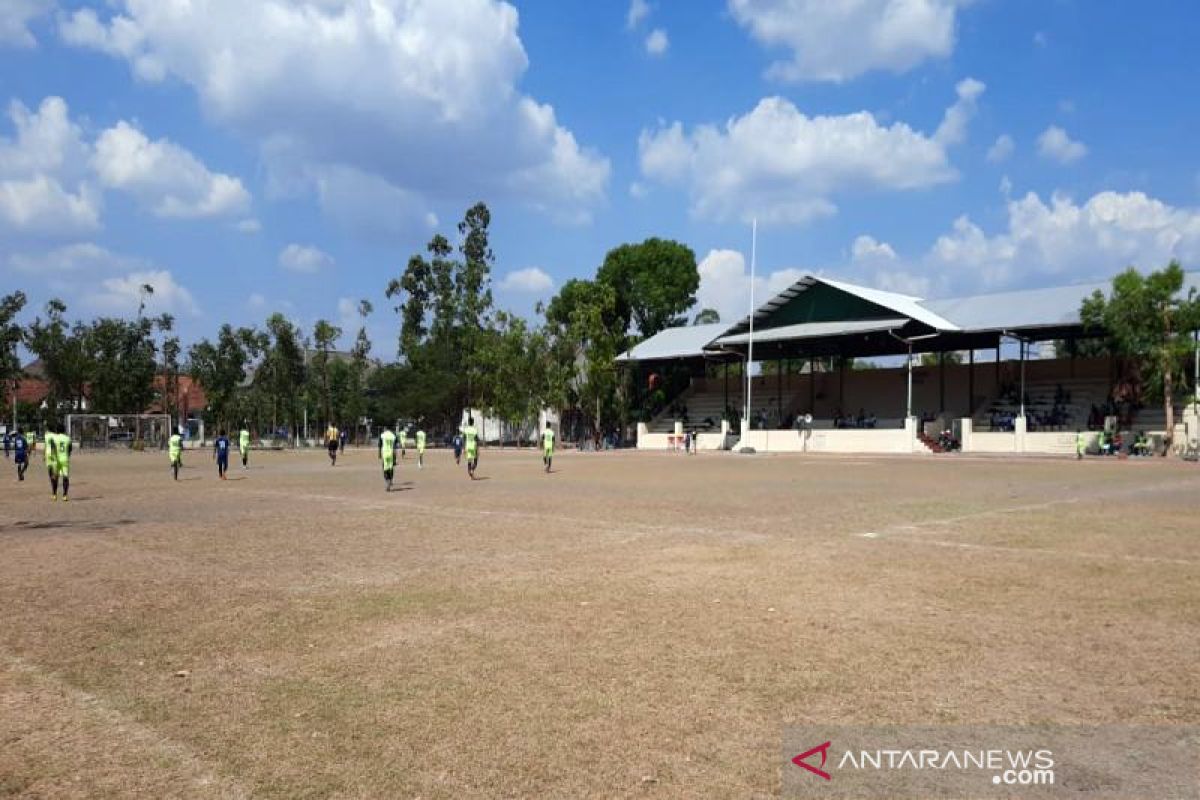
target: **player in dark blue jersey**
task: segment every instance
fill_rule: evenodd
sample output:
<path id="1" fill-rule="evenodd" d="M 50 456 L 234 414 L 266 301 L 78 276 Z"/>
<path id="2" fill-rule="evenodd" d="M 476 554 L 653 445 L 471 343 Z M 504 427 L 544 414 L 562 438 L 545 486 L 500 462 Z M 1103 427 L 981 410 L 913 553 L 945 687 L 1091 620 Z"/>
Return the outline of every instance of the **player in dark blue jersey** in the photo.
<path id="1" fill-rule="evenodd" d="M 214 457 L 217 463 L 220 480 L 227 480 L 228 463 L 231 444 L 224 429 L 222 429 L 214 443 Z"/>
<path id="2" fill-rule="evenodd" d="M 29 459 L 27 440 L 22 432 L 18 430 L 13 437 L 13 443 L 15 460 L 19 481 L 24 481 Z"/>

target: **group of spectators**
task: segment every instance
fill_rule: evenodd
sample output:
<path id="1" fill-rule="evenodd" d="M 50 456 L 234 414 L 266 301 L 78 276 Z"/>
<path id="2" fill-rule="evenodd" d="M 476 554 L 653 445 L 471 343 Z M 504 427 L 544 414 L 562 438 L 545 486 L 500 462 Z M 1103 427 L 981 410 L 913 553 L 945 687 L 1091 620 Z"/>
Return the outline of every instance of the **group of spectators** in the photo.
<path id="1" fill-rule="evenodd" d="M 1133 442 L 1126 447 L 1124 436 L 1119 432 L 1110 432 L 1102 429 L 1098 437 L 1097 443 L 1099 454 L 1104 456 L 1119 455 L 1125 452 L 1132 456 L 1148 456 L 1152 455 L 1150 440 L 1144 431 L 1138 431 Z"/>
<path id="2" fill-rule="evenodd" d="M 872 429 L 876 428 L 878 420 L 875 414 L 866 412 L 864 409 L 860 408 L 857 415 L 846 415 L 839 409 L 835 412 L 833 422 L 835 429 Z"/>

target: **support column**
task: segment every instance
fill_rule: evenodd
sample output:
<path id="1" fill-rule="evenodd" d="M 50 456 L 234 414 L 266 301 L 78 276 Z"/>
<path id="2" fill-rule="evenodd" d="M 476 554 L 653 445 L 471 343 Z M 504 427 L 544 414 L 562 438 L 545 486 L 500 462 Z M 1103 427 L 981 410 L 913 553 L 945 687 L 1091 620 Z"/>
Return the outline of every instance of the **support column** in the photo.
<path id="1" fill-rule="evenodd" d="M 975 396 L 974 379 L 974 349 L 969 349 L 968 374 L 968 399 L 966 411 L 966 416 L 973 418 L 974 400 Z"/>
<path id="2" fill-rule="evenodd" d="M 946 409 L 945 402 L 945 379 L 946 365 L 945 352 L 939 352 L 938 356 L 939 360 L 939 414 L 944 414 Z"/>
<path id="3" fill-rule="evenodd" d="M 777 414 L 778 426 L 782 429 L 782 387 L 783 359 L 777 359 Z"/>
<path id="4" fill-rule="evenodd" d="M 844 387 L 846 371 L 846 360 L 844 356 L 840 357 L 839 382 L 839 398 L 838 405 L 841 413 L 845 414 L 844 391 Z"/>
<path id="5" fill-rule="evenodd" d="M 1026 349 L 1026 344 L 1024 340 L 1020 340 L 1020 394 L 1019 398 L 1020 404 L 1020 416 L 1023 420 L 1026 416 L 1025 401 L 1025 371 Z"/>
<path id="6" fill-rule="evenodd" d="M 809 396 L 809 414 L 815 405 L 815 360 L 810 358 L 809 363 L 809 367 L 810 371 L 809 376 L 810 389 Z"/>
<path id="7" fill-rule="evenodd" d="M 729 406 L 729 363 L 726 359 L 724 363 L 724 406 L 722 410 L 722 419 L 725 419 Z"/>

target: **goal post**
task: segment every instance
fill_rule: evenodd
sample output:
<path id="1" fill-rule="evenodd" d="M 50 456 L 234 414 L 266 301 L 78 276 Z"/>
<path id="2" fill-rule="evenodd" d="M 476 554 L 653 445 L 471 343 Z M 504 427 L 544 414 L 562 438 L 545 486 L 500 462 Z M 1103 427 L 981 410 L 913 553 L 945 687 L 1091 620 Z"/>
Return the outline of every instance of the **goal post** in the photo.
<path id="1" fill-rule="evenodd" d="M 83 448 L 126 448 L 138 450 L 164 448 L 171 434 L 172 422 L 169 414 L 140 414 L 132 415 L 110 414 L 69 414 L 66 419 L 67 432 L 74 443 Z"/>

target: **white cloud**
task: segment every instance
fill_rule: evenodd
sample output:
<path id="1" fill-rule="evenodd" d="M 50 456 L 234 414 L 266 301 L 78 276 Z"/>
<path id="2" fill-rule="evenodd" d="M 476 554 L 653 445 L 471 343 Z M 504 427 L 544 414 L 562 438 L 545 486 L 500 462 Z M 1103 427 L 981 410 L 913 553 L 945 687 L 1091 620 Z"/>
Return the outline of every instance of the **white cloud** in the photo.
<path id="1" fill-rule="evenodd" d="M 1104 278 L 1132 264 L 1147 268 L 1157 268 L 1176 258 L 1189 265 L 1200 261 L 1200 209 L 1175 208 L 1140 192 L 1122 193 L 1107 191 L 1098 193 L 1081 205 L 1062 195 L 1054 195 L 1048 204 L 1033 192 L 1008 203 L 1008 230 L 991 236 L 965 216 L 956 221 L 951 232 L 939 238 L 930 252 L 930 265 L 948 273 L 956 283 L 968 279 L 986 286 L 1002 286 L 1040 275 L 1057 279 Z"/>
<path id="2" fill-rule="evenodd" d="M 334 259 L 326 253 L 315 247 L 293 243 L 286 246 L 281 252 L 279 258 L 279 265 L 289 271 L 301 273 L 315 273 L 334 264 Z"/>
<path id="3" fill-rule="evenodd" d="M 235 229 L 240 232 L 247 234 L 256 234 L 262 231 L 262 227 L 261 222 L 255 218 L 247 218 L 236 222 Z"/>
<path id="4" fill-rule="evenodd" d="M 1005 161 L 1011 156 L 1015 149 L 1015 142 L 1011 136 L 1007 134 L 1001 134 L 995 141 L 989 149 L 987 153 L 987 161 L 994 163 L 1000 163 Z"/>
<path id="5" fill-rule="evenodd" d="M 727 0 L 732 17 L 759 42 L 770 47 L 783 47 L 792 50 L 791 60 L 775 62 L 768 71 L 769 77 L 789 81 L 812 80 L 842 82 L 879 68 L 901 74 L 930 58 L 944 58 L 952 53 L 955 43 L 957 11 L 972 0 L 856 0 L 852 2 L 831 2 L 827 0 Z"/>
<path id="6" fill-rule="evenodd" d="M 660 56 L 665 54 L 669 47 L 669 39 L 666 31 L 661 28 L 655 28 L 645 39 L 645 48 L 647 53 L 654 56 Z"/>
<path id="7" fill-rule="evenodd" d="M 1071 164 L 1085 157 L 1089 149 L 1081 142 L 1072 139 L 1063 128 L 1051 125 L 1037 138 L 1038 150 L 1041 156 L 1058 162 L 1062 164 Z"/>
<path id="8" fill-rule="evenodd" d="M 890 244 L 878 241 L 869 235 L 859 235 L 852 244 L 851 257 L 855 263 L 870 264 L 889 263 L 897 260 L 897 254 Z"/>
<path id="9" fill-rule="evenodd" d="M 314 177 L 341 169 L 375 177 L 398 191 L 420 197 L 426 207 L 468 196 L 515 197 L 571 220 L 582 218 L 604 197 L 610 169 L 608 160 L 585 148 L 557 120 L 553 108 L 522 95 L 516 87 L 529 62 L 518 35 L 516 9 L 501 0 L 325 0 L 297 3 L 280 0 L 211 0 L 205 3 L 164 3 L 157 0 L 113 0 L 113 12 L 77 11 L 60 22 L 64 40 L 124 58 L 143 80 L 177 79 L 194 88 L 209 118 L 261 143 L 268 169 L 304 176 L 298 187 L 317 192 Z"/>
<path id="10" fill-rule="evenodd" d="M 177 283 L 171 272 L 164 270 L 132 272 L 124 276 L 109 278 L 102 281 L 99 291 L 84 297 L 84 304 L 101 313 L 120 315 L 128 315 L 136 312 L 142 299 L 141 286 L 148 284 L 154 288 L 153 295 L 146 298 L 146 314 L 156 314 L 166 312 L 199 316 L 200 311 L 189 290 Z"/>
<path id="11" fill-rule="evenodd" d="M 146 266 L 140 260 L 117 254 L 99 245 L 89 242 L 80 242 L 37 253 L 24 252 L 11 254 L 8 259 L 8 266 L 15 271 L 50 279 L 82 276 L 93 278 L 99 273 L 132 269 Z"/>
<path id="12" fill-rule="evenodd" d="M 114 127 L 103 132 L 96 141 L 92 164 L 103 186 L 130 192 L 159 217 L 192 218 L 230 215 L 242 213 L 249 207 L 250 197 L 239 179 L 220 173 L 213 173 L 188 151 L 165 139 L 151 141 L 138 128 L 122 120 Z"/>
<path id="13" fill-rule="evenodd" d="M 696 217 L 720 220 L 757 218 L 764 223 L 797 223 L 836 213 L 833 196 L 848 191 L 905 190 L 923 188 L 957 179 L 957 174 L 949 162 L 944 141 L 919 133 L 903 123 L 882 126 L 872 114 L 866 111 L 840 116 L 807 117 L 785 98 L 765 98 L 747 115 L 729 120 L 723 127 L 702 124 L 687 134 L 680 122 L 641 132 L 639 140 L 641 174 L 660 183 L 685 187 L 691 196 L 691 211 Z M 959 87 L 959 103 L 973 103 L 983 86 L 966 80 Z M 951 140 L 966 125 L 965 120 L 952 122 L 944 135 Z"/>
<path id="14" fill-rule="evenodd" d="M 646 0 L 631 0 L 626 19 L 626 27 L 631 30 L 636 28 L 643 20 L 649 16 L 651 9 Z"/>
<path id="15" fill-rule="evenodd" d="M 0 138 L 0 228 L 11 232 L 39 235 L 72 235 L 99 229 L 102 200 L 99 190 L 87 180 L 88 147 L 84 141 L 82 130 L 70 120 L 66 103 L 56 97 L 48 97 L 35 112 L 16 101 L 10 104 L 8 115 L 15 130 L 15 138 Z"/>
<path id="16" fill-rule="evenodd" d="M 252 310 L 262 310 L 266 305 L 266 297 L 260 293 L 255 292 L 250 294 L 247 299 L 247 306 Z"/>
<path id="17" fill-rule="evenodd" d="M 535 294 L 548 292 L 554 285 L 553 279 L 544 271 L 536 266 L 509 272 L 498 284 L 499 288 L 503 290 Z"/>
<path id="18" fill-rule="evenodd" d="M 709 252 L 698 265 L 700 280 L 695 309 L 713 308 L 719 313 L 721 320 L 730 324 L 747 316 L 750 306 L 750 277 L 745 258 L 741 252 L 717 248 Z M 793 283 L 805 274 L 804 270 L 790 268 L 757 275 L 754 282 L 755 292 L 755 304 L 760 305 Z"/>
<path id="19" fill-rule="evenodd" d="M 969 123 L 976 113 L 978 99 L 986 89 L 986 85 L 973 78 L 965 78 L 956 85 L 957 101 L 946 110 L 942 121 L 934 136 L 936 141 L 946 146 L 961 144 L 966 139 Z"/>
<path id="20" fill-rule="evenodd" d="M 23 48 L 31 48 L 37 46 L 37 41 L 29 27 L 31 23 L 48 14 L 55 6 L 54 0 L 0 0 L 0 47 L 7 46 Z"/>

